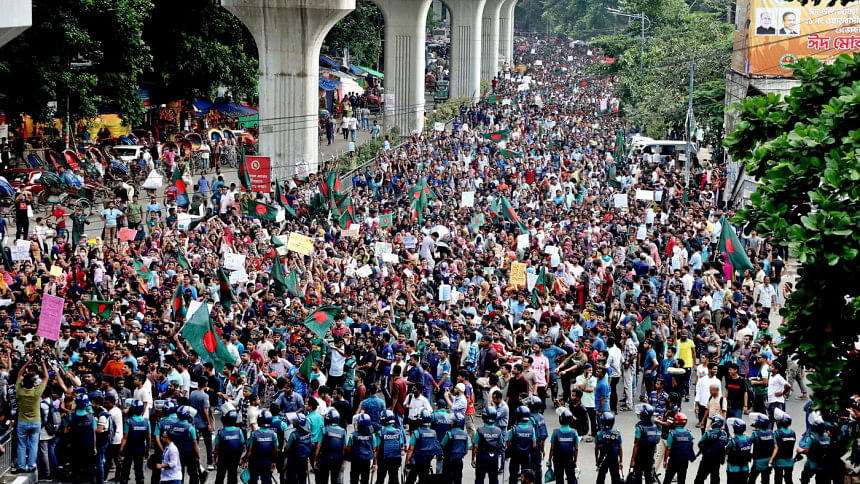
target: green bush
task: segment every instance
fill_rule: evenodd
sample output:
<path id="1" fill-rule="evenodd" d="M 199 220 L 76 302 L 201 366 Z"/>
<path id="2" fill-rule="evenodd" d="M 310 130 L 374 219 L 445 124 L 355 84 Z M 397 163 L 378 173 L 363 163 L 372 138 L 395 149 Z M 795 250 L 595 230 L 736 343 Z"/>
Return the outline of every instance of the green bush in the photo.
<path id="1" fill-rule="evenodd" d="M 356 152 L 354 158 L 350 158 L 348 151 L 336 159 L 336 164 L 341 172 L 349 171 L 368 163 L 376 157 L 384 145 L 384 139 L 387 134 L 392 147 L 396 146 L 400 141 L 399 128 L 393 127 L 387 132 L 382 132 L 377 140 L 371 140 L 356 147 Z"/>
<path id="2" fill-rule="evenodd" d="M 452 99 L 444 103 L 437 105 L 435 113 L 428 115 L 425 124 L 425 130 L 433 129 L 435 122 L 441 122 L 446 123 L 459 115 L 460 106 L 469 104 L 469 97 L 460 97 L 462 98 Z"/>

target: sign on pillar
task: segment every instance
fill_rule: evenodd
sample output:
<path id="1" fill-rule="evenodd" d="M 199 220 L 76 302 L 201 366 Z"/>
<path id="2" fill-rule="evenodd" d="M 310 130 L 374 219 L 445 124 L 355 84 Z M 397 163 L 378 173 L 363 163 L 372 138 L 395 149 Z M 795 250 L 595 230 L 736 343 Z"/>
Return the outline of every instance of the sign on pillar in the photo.
<path id="1" fill-rule="evenodd" d="M 250 178 L 251 192 L 271 193 L 271 164 L 270 157 L 256 156 L 246 156 L 248 177 Z"/>
<path id="2" fill-rule="evenodd" d="M 395 92 L 386 92 L 383 94 L 384 110 L 383 127 L 384 131 L 388 132 L 393 127 L 395 111 Z"/>

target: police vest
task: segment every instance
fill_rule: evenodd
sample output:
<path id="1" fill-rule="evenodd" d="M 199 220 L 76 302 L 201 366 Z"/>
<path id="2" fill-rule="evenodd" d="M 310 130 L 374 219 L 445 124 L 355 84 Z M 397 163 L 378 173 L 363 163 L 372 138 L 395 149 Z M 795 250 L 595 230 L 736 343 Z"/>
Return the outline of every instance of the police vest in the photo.
<path id="1" fill-rule="evenodd" d="M 502 430 L 497 427 L 485 427 L 478 428 L 478 449 L 477 460 L 497 460 L 502 448 Z"/>
<path id="2" fill-rule="evenodd" d="M 610 431 L 600 431 L 598 438 L 598 447 L 604 459 L 614 460 L 618 458 L 620 449 L 621 437 L 619 430 L 612 430 Z"/>
<path id="3" fill-rule="evenodd" d="M 445 458 L 454 459 L 461 459 L 466 455 L 469 437 L 467 433 L 461 429 L 456 428 L 449 431 L 448 435 L 448 439 L 444 453 Z"/>
<path id="4" fill-rule="evenodd" d="M 321 448 L 324 461 L 330 463 L 339 462 L 343 460 L 343 451 L 346 441 L 346 431 L 338 426 L 325 426 Z"/>
<path id="5" fill-rule="evenodd" d="M 71 421 L 71 426 L 73 439 L 70 441 L 91 447 L 95 444 L 94 421 L 93 415 L 87 411 L 84 415 L 80 415 L 77 411 L 72 414 Z"/>
<path id="6" fill-rule="evenodd" d="M 772 431 L 768 430 L 757 430 L 752 434 L 753 448 L 753 458 L 756 459 L 770 458 L 772 456 L 774 447 L 774 436 Z"/>
<path id="7" fill-rule="evenodd" d="M 400 439 L 400 432 L 395 429 L 384 428 L 378 433 L 382 442 L 382 457 L 387 459 L 400 457 L 401 442 Z"/>
<path id="8" fill-rule="evenodd" d="M 169 433 L 172 428 L 178 421 L 175 415 L 171 415 L 166 417 L 162 417 L 158 422 L 159 432 L 160 435 L 165 435 L 163 434 Z"/>
<path id="9" fill-rule="evenodd" d="M 533 447 L 534 430 L 531 425 L 521 426 L 519 424 L 514 427 L 512 439 L 514 450 L 521 452 L 530 452 Z M 518 456 L 522 458 L 522 455 Z"/>
<path id="10" fill-rule="evenodd" d="M 672 438 L 672 445 L 670 455 L 673 459 L 681 459 L 689 461 L 693 461 L 695 458 L 695 454 L 693 446 L 693 436 L 687 429 L 674 429 L 669 432 Z"/>
<path id="11" fill-rule="evenodd" d="M 452 427 L 452 418 L 451 414 L 439 412 L 433 413 L 433 428 L 435 431 L 437 439 L 441 442 L 441 441 L 447 433 Z"/>
<path id="12" fill-rule="evenodd" d="M 352 434 L 352 445 L 351 449 L 352 457 L 356 460 L 367 461 L 373 459 L 373 435 L 364 435 L 356 432 Z"/>
<path id="13" fill-rule="evenodd" d="M 170 436 L 176 445 L 180 455 L 187 456 L 193 454 L 194 450 L 194 441 L 191 435 L 191 423 L 180 421 L 172 424 L 170 431 Z"/>
<path id="14" fill-rule="evenodd" d="M 796 435 L 791 429 L 778 429 L 774 434 L 775 438 L 775 442 L 778 448 L 777 452 L 776 459 L 789 459 L 793 458 L 796 441 Z"/>
<path id="15" fill-rule="evenodd" d="M 660 440 L 660 436 L 661 434 L 659 429 L 655 424 L 645 425 L 640 423 L 636 425 L 640 430 L 639 449 L 636 454 L 639 455 L 643 452 L 649 453 L 653 452 Z"/>
<path id="16" fill-rule="evenodd" d="M 700 443 L 703 457 L 716 457 L 724 454 L 728 441 L 728 436 L 723 430 L 717 429 L 711 429 L 705 435 L 705 439 Z"/>
<path id="17" fill-rule="evenodd" d="M 733 437 L 728 447 L 727 462 L 731 465 L 740 467 L 747 466 L 752 454 L 752 443 L 749 437 L 742 435 Z"/>
<path id="18" fill-rule="evenodd" d="M 427 462 L 433 457 L 442 454 L 440 445 L 434 430 L 426 427 L 421 427 L 414 432 L 417 432 L 417 439 L 414 450 L 414 456 L 417 458 L 415 462 Z"/>
<path id="19" fill-rule="evenodd" d="M 278 440 L 278 448 L 282 449 L 285 443 L 284 434 L 284 423 L 280 417 L 273 417 L 272 422 L 267 427 L 276 433 Z"/>
<path id="20" fill-rule="evenodd" d="M 831 447 L 831 438 L 825 433 L 820 434 L 813 432 L 809 434 L 810 438 L 810 443 L 808 455 L 809 460 L 822 465 Z"/>
<path id="21" fill-rule="evenodd" d="M 576 446 L 577 433 L 572 429 L 565 431 L 560 429 L 555 431 L 555 439 L 554 456 L 564 459 L 570 459 L 573 457 Z"/>
<path id="22" fill-rule="evenodd" d="M 243 448 L 242 437 L 242 431 L 236 427 L 230 426 L 232 427 L 221 428 L 218 432 L 219 457 L 236 460 L 240 459 Z"/>
<path id="23" fill-rule="evenodd" d="M 534 428 L 536 436 L 537 441 L 542 442 L 546 440 L 549 436 L 544 417 L 540 413 L 532 414 L 532 419 L 534 423 Z"/>
<path id="24" fill-rule="evenodd" d="M 149 434 L 149 429 L 148 422 L 139 416 L 134 416 L 127 420 L 128 431 L 126 435 L 126 442 L 125 451 L 130 454 L 137 455 L 141 455 L 146 453 L 146 448 L 147 438 Z"/>
<path id="25" fill-rule="evenodd" d="M 311 434 L 302 430 L 298 430 L 293 434 L 296 436 L 289 450 L 289 457 L 294 458 L 306 458 L 311 456 L 314 446 L 311 439 Z"/>
<path id="26" fill-rule="evenodd" d="M 253 445 L 253 449 L 252 456 L 255 461 L 260 462 L 270 462 L 274 459 L 276 452 L 276 442 L 277 436 L 271 429 L 263 428 L 252 433 Z"/>

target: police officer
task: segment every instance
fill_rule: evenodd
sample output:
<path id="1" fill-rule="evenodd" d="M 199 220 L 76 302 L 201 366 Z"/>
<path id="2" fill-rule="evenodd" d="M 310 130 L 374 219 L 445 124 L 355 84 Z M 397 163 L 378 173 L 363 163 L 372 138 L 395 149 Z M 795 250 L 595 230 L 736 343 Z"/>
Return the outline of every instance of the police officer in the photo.
<path id="1" fill-rule="evenodd" d="M 503 453 L 504 445 L 503 430 L 495 426 L 497 414 L 493 407 L 485 407 L 481 415 L 485 425 L 477 430 L 473 437 L 473 441 L 471 460 L 472 467 L 476 469 L 476 484 L 483 484 L 485 475 L 488 479 L 490 484 L 498 484 L 499 458 Z"/>
<path id="2" fill-rule="evenodd" d="M 71 448 L 78 471 L 73 473 L 73 482 L 79 482 L 90 483 L 96 467 L 96 436 L 95 432 L 96 426 L 95 420 L 89 408 L 89 396 L 85 393 L 79 393 L 75 398 L 75 411 L 70 415 L 69 430 L 69 441 L 74 443 Z"/>
<path id="3" fill-rule="evenodd" d="M 636 424 L 634 445 L 631 457 L 630 466 L 634 483 L 641 483 L 643 475 L 647 484 L 652 484 L 654 481 L 653 471 L 654 457 L 657 445 L 660 440 L 660 430 L 653 421 L 654 409 L 650 404 L 639 404 L 638 409 L 639 422 Z"/>
<path id="4" fill-rule="evenodd" d="M 308 473 L 308 463 L 314 452 L 315 448 L 305 414 L 298 413 L 293 423 L 294 431 L 289 434 L 285 447 L 285 452 L 287 456 L 285 470 L 282 476 L 282 484 L 306 484 Z"/>
<path id="5" fill-rule="evenodd" d="M 599 420 L 600 422 L 601 430 L 597 432 L 597 439 L 595 447 L 595 459 L 598 467 L 597 484 L 603 484 L 608 471 L 610 475 L 612 484 L 621 484 L 620 470 L 623 468 L 623 462 L 622 439 L 619 431 L 613 429 L 615 421 L 615 416 L 611 412 L 607 411 L 602 413 Z"/>
<path id="6" fill-rule="evenodd" d="M 734 434 L 726 446 L 727 465 L 726 469 L 727 477 L 727 484 L 745 484 L 749 475 L 749 463 L 752 456 L 752 440 L 744 434 L 747 425 L 741 419 L 735 418 L 731 418 L 727 421 Z"/>
<path id="7" fill-rule="evenodd" d="M 169 433 L 174 425 L 179 421 L 176 415 L 177 406 L 175 400 L 169 399 L 164 401 L 161 411 L 162 416 L 158 421 L 153 429 L 153 438 L 150 440 L 156 444 L 153 446 L 154 454 L 152 460 L 155 462 L 160 463 L 162 460 L 164 445 L 161 440 L 161 435 Z M 156 467 L 152 469 L 151 484 L 160 484 L 161 469 Z"/>
<path id="8" fill-rule="evenodd" d="M 710 476 L 710 480 L 711 484 L 717 484 L 719 481 L 719 474 L 720 466 L 725 455 L 725 451 L 728 440 L 728 436 L 724 428 L 724 420 L 722 416 L 718 415 L 714 415 L 709 418 L 711 426 L 709 431 L 704 432 L 698 443 L 702 458 L 699 465 L 696 476 L 694 480 L 694 484 L 704 484 L 705 479 Z"/>
<path id="9" fill-rule="evenodd" d="M 271 484 L 273 473 L 276 469 L 278 450 L 278 442 L 276 433 L 270 427 L 272 416 L 270 410 L 262 410 L 258 416 L 258 429 L 251 432 L 248 441 L 248 449 L 241 462 L 242 465 L 248 464 L 250 475 L 249 484 L 257 484 L 258 480 L 263 484 Z"/>
<path id="10" fill-rule="evenodd" d="M 238 413 L 236 410 L 229 410 L 221 416 L 223 428 L 219 430 L 216 434 L 214 442 L 214 457 L 216 468 L 215 484 L 223 484 L 226 475 L 227 480 L 227 484 L 237 484 L 237 477 L 239 464 L 243 453 L 245 449 L 245 438 L 243 432 L 237 427 Z"/>
<path id="11" fill-rule="evenodd" d="M 532 466 L 536 476 L 543 476 L 541 463 L 545 454 L 545 443 L 549 436 L 545 420 L 542 413 L 544 404 L 539 397 L 533 395 L 526 399 L 526 404 L 529 408 L 532 424 L 534 427 L 537 441 L 537 445 L 532 452 L 531 460 Z"/>
<path id="12" fill-rule="evenodd" d="M 132 465 L 134 465 L 135 478 L 136 484 L 143 484 L 144 478 L 143 463 L 151 443 L 150 434 L 151 434 L 149 421 L 142 416 L 144 409 L 144 403 L 139 400 L 133 400 L 128 410 L 131 416 L 127 419 L 124 425 L 123 437 L 120 446 L 120 452 L 122 463 L 120 483 L 127 484 Z"/>
<path id="13" fill-rule="evenodd" d="M 813 475 L 817 484 L 830 482 L 830 475 L 826 467 L 826 463 L 830 453 L 832 444 L 830 437 L 827 432 L 828 424 L 821 415 L 816 412 L 810 416 L 811 430 L 807 435 L 797 453 L 800 454 L 806 454 L 807 458 L 801 477 L 801 484 L 807 484 Z"/>
<path id="14" fill-rule="evenodd" d="M 358 414 L 356 422 L 356 431 L 350 434 L 347 443 L 347 452 L 350 457 L 351 462 L 350 469 L 350 484 L 368 484 L 370 475 L 371 467 L 375 468 L 375 449 L 378 445 L 378 438 L 373 432 L 373 424 L 371 418 L 366 414 Z"/>
<path id="15" fill-rule="evenodd" d="M 521 469 L 533 469 L 532 460 L 532 456 L 537 446 L 537 439 L 535 429 L 531 422 L 531 416 L 529 408 L 524 405 L 520 405 L 515 411 L 515 418 L 517 423 L 509 430 L 507 446 L 510 458 L 509 473 L 510 473 L 509 480 L 510 484 L 515 484 L 520 474 Z"/>
<path id="16" fill-rule="evenodd" d="M 276 464 L 276 467 L 280 474 L 278 475 L 282 475 L 284 471 L 284 467 L 285 453 L 283 452 L 286 441 L 286 433 L 288 429 L 288 425 L 277 413 L 279 410 L 279 406 L 274 403 L 270 406 L 270 412 L 272 415 L 272 420 L 268 427 L 274 431 L 278 439 L 278 456 Z"/>
<path id="17" fill-rule="evenodd" d="M 170 432 L 170 436 L 179 453 L 182 466 L 183 476 L 188 476 L 189 480 L 189 484 L 199 484 L 199 451 L 196 441 L 196 430 L 192 424 L 196 411 L 193 407 L 187 406 L 180 406 L 176 413 L 178 421 L 172 425 Z"/>
<path id="18" fill-rule="evenodd" d="M 389 484 L 399 484 L 399 470 L 401 463 L 402 446 L 401 431 L 395 428 L 396 417 L 392 410 L 386 410 L 381 414 L 380 421 L 382 427 L 378 432 L 376 455 L 378 470 L 376 484 L 382 484 L 387 474 Z"/>
<path id="19" fill-rule="evenodd" d="M 676 411 L 673 418 L 673 422 L 674 428 L 669 432 L 666 444 L 667 449 L 663 457 L 663 466 L 666 471 L 666 476 L 662 482 L 671 483 L 673 477 L 677 476 L 679 483 L 685 483 L 689 463 L 695 459 L 695 452 L 693 447 L 694 437 L 692 433 L 684 427 L 688 420 L 685 414 Z"/>
<path id="20" fill-rule="evenodd" d="M 464 430 L 465 426 L 465 415 L 459 412 L 453 415 L 454 426 L 446 433 L 441 442 L 444 457 L 443 462 L 443 474 L 446 483 L 451 483 L 458 484 L 462 483 L 462 477 L 463 459 L 467 453 L 471 446 L 469 436 Z"/>
<path id="21" fill-rule="evenodd" d="M 771 426 L 768 415 L 755 412 L 750 414 L 751 425 L 755 428 L 751 436 L 753 464 L 748 479 L 749 484 L 754 483 L 759 474 L 761 474 L 763 484 L 769 484 L 770 480 L 771 466 L 771 459 L 773 455 L 775 446 L 773 432 L 769 429 Z"/>
<path id="22" fill-rule="evenodd" d="M 448 406 L 447 401 L 443 398 L 437 399 L 437 409 L 433 414 L 431 428 L 436 432 L 437 440 L 441 442 L 450 429 L 453 427 L 453 415 L 449 413 L 447 408 Z M 436 468 L 436 473 L 442 473 L 443 463 L 441 459 L 437 459 Z"/>
<path id="23" fill-rule="evenodd" d="M 423 409 L 419 415 L 420 427 L 412 431 L 406 457 L 406 461 L 408 465 L 409 469 L 406 479 L 406 484 L 413 484 L 419 480 L 422 484 L 428 481 L 430 470 L 430 465 L 433 458 L 442 455 L 442 449 L 435 432 L 431 427 L 432 415 L 427 409 Z"/>
<path id="24" fill-rule="evenodd" d="M 780 409 L 774 409 L 774 416 L 777 428 L 774 434 L 774 449 L 770 460 L 770 464 L 774 470 L 774 484 L 782 484 L 783 477 L 788 484 L 792 484 L 792 474 L 795 461 L 794 458 L 794 451 L 797 440 L 795 433 L 790 428 L 792 420 L 791 417 Z"/>
<path id="25" fill-rule="evenodd" d="M 561 408 L 559 418 L 560 428 L 553 431 L 547 465 L 549 466 L 551 462 L 555 471 L 555 475 L 556 483 L 563 484 L 565 475 L 567 476 L 567 484 L 576 484 L 575 470 L 578 453 L 579 437 L 575 430 L 570 427 L 573 422 L 573 414 L 566 408 Z"/>
<path id="26" fill-rule="evenodd" d="M 317 444 L 317 454 L 319 458 L 318 472 L 316 480 L 317 484 L 327 484 L 330 476 L 331 484 L 338 484 L 339 480 L 339 475 L 345 454 L 347 439 L 346 431 L 339 426 L 340 418 L 339 412 L 332 407 L 325 415 L 322 441 Z"/>
<path id="27" fill-rule="evenodd" d="M 112 441 L 115 433 L 115 424 L 112 417 L 104 407 L 104 392 L 97 390 L 90 393 L 89 397 L 96 425 L 96 451 L 95 484 L 104 484 L 104 478 L 105 474 L 104 469 L 105 455 L 108 447 Z"/>

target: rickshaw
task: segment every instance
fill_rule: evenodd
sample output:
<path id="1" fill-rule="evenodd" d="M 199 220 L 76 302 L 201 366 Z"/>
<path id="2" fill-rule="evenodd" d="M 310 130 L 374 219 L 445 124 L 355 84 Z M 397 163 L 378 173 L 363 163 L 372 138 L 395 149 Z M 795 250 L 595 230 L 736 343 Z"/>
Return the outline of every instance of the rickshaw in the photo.
<path id="1" fill-rule="evenodd" d="M 94 184 L 86 184 L 70 171 L 66 171 L 61 175 L 45 171 L 39 177 L 38 182 L 44 189 L 35 197 L 38 203 L 47 207 L 47 212 L 51 213 L 53 206 L 59 204 L 74 209 L 81 208 L 84 215 L 89 216 L 92 210 L 95 193 L 100 187 Z"/>
<path id="2" fill-rule="evenodd" d="M 209 138 L 212 143 L 217 142 L 224 141 L 224 136 L 221 130 L 213 128 L 209 130 L 208 135 Z"/>
<path id="3" fill-rule="evenodd" d="M 0 208 L 4 212 L 8 212 L 9 208 L 13 206 L 16 192 L 15 188 L 7 181 L 5 177 L 0 176 Z"/>

